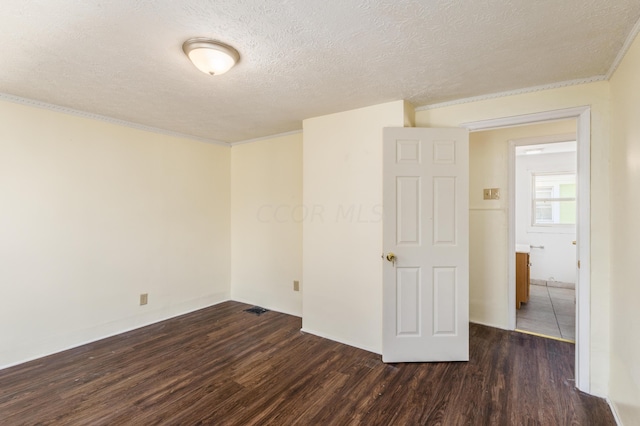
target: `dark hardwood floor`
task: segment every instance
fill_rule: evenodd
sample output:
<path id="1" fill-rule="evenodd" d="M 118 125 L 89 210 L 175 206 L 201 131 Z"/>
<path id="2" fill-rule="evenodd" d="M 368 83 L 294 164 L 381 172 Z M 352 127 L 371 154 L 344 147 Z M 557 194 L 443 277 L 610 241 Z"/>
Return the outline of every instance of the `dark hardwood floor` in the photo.
<path id="1" fill-rule="evenodd" d="M 205 424 L 228 425 L 349 425 L 615 425 L 606 401 L 579 392 L 574 388 L 573 373 L 574 345 L 567 343 L 472 324 L 470 331 L 471 360 L 467 363 L 383 364 L 378 355 L 300 332 L 301 319 L 271 311 L 259 316 L 243 312 L 249 306 L 232 301 L 34 361 L 0 371 L 0 425 L 60 424 L 65 425 L 184 425 Z"/>

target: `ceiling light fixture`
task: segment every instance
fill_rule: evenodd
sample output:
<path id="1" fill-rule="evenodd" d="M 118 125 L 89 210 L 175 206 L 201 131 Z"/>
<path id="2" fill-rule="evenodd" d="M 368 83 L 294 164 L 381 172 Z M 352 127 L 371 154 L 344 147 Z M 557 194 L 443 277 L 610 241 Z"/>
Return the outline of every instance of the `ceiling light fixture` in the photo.
<path id="1" fill-rule="evenodd" d="M 232 47 L 214 40 L 206 38 L 193 38 L 186 41 L 182 46 L 185 53 L 196 67 L 203 72 L 212 75 L 220 75 L 225 73 L 237 63 L 240 58 L 239 52 Z"/>

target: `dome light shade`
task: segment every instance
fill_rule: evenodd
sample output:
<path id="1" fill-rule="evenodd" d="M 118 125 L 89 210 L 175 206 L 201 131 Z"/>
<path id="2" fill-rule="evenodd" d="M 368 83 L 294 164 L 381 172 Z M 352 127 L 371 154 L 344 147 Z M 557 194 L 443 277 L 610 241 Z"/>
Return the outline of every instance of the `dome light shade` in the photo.
<path id="1" fill-rule="evenodd" d="M 207 74 L 214 75 L 219 75 L 223 74 L 233 67 L 240 58 L 239 53 L 232 47 L 214 40 L 205 38 L 194 38 L 186 41 L 183 45 L 183 50 L 195 66 L 201 71 Z"/>

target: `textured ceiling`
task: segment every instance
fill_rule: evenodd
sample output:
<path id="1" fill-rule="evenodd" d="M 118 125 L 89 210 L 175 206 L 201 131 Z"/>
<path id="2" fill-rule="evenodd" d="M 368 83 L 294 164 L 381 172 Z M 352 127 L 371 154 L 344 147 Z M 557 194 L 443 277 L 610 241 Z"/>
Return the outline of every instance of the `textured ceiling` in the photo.
<path id="1" fill-rule="evenodd" d="M 486 0 L 464 1 L 440 0 L 94 0 L 2 0 L 0 19 L 0 92 L 8 94 L 206 139 L 233 142 L 300 129 L 302 119 L 404 98 L 418 106 L 487 94 L 606 75 L 640 16 L 639 0 Z M 201 73 L 188 61 L 181 48 L 182 42 L 191 37 L 211 37 L 232 45 L 242 54 L 239 64 L 225 75 L 213 77 Z"/>

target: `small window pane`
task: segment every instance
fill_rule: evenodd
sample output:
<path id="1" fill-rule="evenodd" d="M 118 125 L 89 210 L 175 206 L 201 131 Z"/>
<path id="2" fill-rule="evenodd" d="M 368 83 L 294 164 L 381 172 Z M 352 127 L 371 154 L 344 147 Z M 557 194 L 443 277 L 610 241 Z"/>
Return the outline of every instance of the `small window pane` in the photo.
<path id="1" fill-rule="evenodd" d="M 536 226 L 571 225 L 575 224 L 576 210 L 576 177 L 575 173 L 556 173 L 554 174 L 547 173 L 543 174 L 533 174 L 533 189 L 532 206 L 533 208 L 532 225 Z"/>
<path id="2" fill-rule="evenodd" d="M 542 224 L 549 224 L 553 223 L 553 219 L 552 210 L 551 204 L 547 202 L 537 202 L 535 212 L 535 223 Z"/>
<path id="3" fill-rule="evenodd" d="M 576 201 L 535 201 L 535 223 L 542 225 L 551 225 L 555 224 L 560 225 L 570 225 L 575 224 L 576 210 Z"/>
<path id="4" fill-rule="evenodd" d="M 536 198 L 552 198 L 553 196 L 553 187 L 536 187 Z"/>
<path id="5" fill-rule="evenodd" d="M 564 183 L 559 184 L 559 197 L 562 198 L 575 198 L 576 196 L 576 184 L 574 183 Z"/>
<path id="6" fill-rule="evenodd" d="M 572 225 L 576 223 L 576 200 L 570 201 L 562 201 L 558 202 L 559 214 L 559 219 L 558 223 L 564 225 Z"/>

